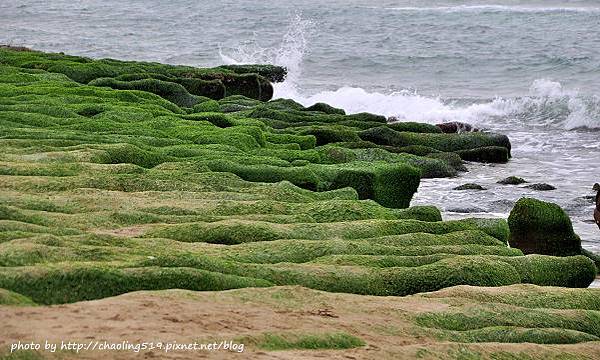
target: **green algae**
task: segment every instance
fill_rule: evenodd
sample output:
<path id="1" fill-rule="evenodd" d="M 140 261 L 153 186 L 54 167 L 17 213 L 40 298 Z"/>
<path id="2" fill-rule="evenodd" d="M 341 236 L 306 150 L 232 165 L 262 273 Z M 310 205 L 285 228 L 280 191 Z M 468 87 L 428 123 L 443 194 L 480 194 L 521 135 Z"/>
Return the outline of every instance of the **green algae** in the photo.
<path id="1" fill-rule="evenodd" d="M 408 206 L 423 177 L 451 177 L 464 168 L 461 160 L 506 161 L 510 154 L 510 142 L 502 135 L 484 133 L 442 134 L 436 126 L 414 123 L 387 124 L 386 117 L 368 113 L 350 114 L 322 103 L 307 107 L 288 99 L 271 100 L 272 88 L 268 80 L 283 79 L 282 68 L 263 66 L 227 66 L 210 69 L 19 51 L 1 48 L 0 59 L 0 287 L 22 294 L 41 304 L 62 303 L 106 297 L 137 290 L 163 289 L 220 290 L 250 286 L 301 285 L 317 289 L 375 295 L 406 295 L 458 285 L 494 286 L 527 283 L 576 287 L 588 285 L 593 273 L 586 258 L 524 257 L 520 250 L 506 247 L 510 232 L 505 220 L 473 219 L 443 222 L 438 208 Z"/>
<path id="2" fill-rule="evenodd" d="M 258 348 L 270 351 L 301 349 L 309 350 L 324 349 L 349 349 L 364 346 L 366 343 L 358 337 L 342 332 L 334 333 L 297 334 L 277 333 L 267 333 L 257 336 L 245 337 L 238 339 L 244 343 L 252 344 Z"/>

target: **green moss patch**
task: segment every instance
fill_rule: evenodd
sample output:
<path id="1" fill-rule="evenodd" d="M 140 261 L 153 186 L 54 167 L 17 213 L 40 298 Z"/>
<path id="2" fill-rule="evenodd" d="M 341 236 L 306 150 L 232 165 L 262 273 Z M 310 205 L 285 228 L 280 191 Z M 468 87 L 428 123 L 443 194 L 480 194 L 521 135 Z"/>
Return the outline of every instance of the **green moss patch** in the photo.
<path id="1" fill-rule="evenodd" d="M 17 293 L 4 289 L 0 289 L 0 305 L 24 306 L 31 306 L 36 305 L 31 299 L 27 297 Z"/>
<path id="2" fill-rule="evenodd" d="M 334 333 L 301 334 L 277 333 L 267 333 L 259 336 L 245 337 L 239 340 L 251 344 L 257 348 L 270 351 L 291 350 L 313 350 L 326 349 L 337 350 L 361 347 L 367 345 L 364 341 L 357 337 L 343 332 L 338 332 Z"/>
<path id="3" fill-rule="evenodd" d="M 179 288 L 201 291 L 294 284 L 327 291 L 375 295 L 407 295 L 459 285 L 494 286 L 526 283 L 572 287 L 587 286 L 596 272 L 585 257 L 523 256 L 522 250 L 505 246 L 520 231 L 512 227 L 552 229 L 543 222 L 511 220 L 511 234 L 506 220 L 478 219 L 443 221 L 439 210 L 431 206 L 409 207 L 422 178 L 454 176 L 464 168 L 462 160 L 503 162 L 510 157 L 510 141 L 504 135 L 485 133 L 444 134 L 435 126 L 410 122 L 389 124 L 384 116 L 366 113 L 350 114 L 322 103 L 306 107 L 290 99 L 272 99 L 272 82 L 285 78 L 284 68 L 258 65 L 226 66 L 208 69 L 152 63 L 89 58 L 1 47 L 0 56 L 0 286 L 10 292 L 3 298 L 26 302 L 18 293 L 36 303 L 51 304 L 97 299 L 133 291 Z M 344 343 L 344 339 L 284 339 L 291 349 L 298 343 Z M 539 219 L 555 216 L 543 210 Z M 558 231 L 567 223 L 561 214 Z"/>

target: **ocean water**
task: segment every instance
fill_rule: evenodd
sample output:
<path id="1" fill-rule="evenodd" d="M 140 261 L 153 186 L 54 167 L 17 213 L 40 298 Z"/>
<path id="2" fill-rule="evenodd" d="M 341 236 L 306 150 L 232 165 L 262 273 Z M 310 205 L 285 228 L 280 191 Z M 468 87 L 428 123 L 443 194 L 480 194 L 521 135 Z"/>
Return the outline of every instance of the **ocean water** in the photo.
<path id="1" fill-rule="evenodd" d="M 0 1 L 0 42 L 89 56 L 156 61 L 201 66 L 212 66 L 224 63 L 273 63 L 289 67 L 289 76 L 285 82 L 276 86 L 275 97 L 292 98 L 306 105 L 321 101 L 355 112 L 367 111 L 406 120 L 436 123 L 447 121 L 465 121 L 482 128 L 507 134 L 513 144 L 512 159 L 507 165 L 468 164 L 469 171 L 454 179 L 427 179 L 422 182 L 412 204 L 434 204 L 442 209 L 446 219 L 474 216 L 506 217 L 515 201 L 524 195 L 558 203 L 571 215 L 576 230 L 587 248 L 600 252 L 600 232 L 592 220 L 592 185 L 600 179 L 600 2 L 583 0 L 551 1 L 459 1 L 409 0 L 399 1 L 329 0 L 266 1 L 134 0 L 50 0 Z M 496 181 L 510 175 L 520 176 L 531 182 L 546 182 L 558 187 L 555 191 L 539 192 L 513 186 L 499 186 Z M 452 191 L 453 187 L 467 182 L 476 182 L 489 189 L 485 191 Z"/>

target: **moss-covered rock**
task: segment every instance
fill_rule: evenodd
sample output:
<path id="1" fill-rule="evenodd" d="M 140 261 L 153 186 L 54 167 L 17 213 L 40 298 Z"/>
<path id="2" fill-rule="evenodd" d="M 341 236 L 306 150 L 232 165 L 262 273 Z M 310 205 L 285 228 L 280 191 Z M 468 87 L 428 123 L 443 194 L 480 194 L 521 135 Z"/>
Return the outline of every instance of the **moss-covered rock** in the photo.
<path id="1" fill-rule="evenodd" d="M 478 184 L 472 183 L 467 183 L 462 185 L 453 188 L 453 190 L 486 190 L 485 188 Z"/>
<path id="2" fill-rule="evenodd" d="M 510 176 L 508 177 L 498 181 L 497 183 L 499 184 L 506 185 L 519 185 L 527 182 L 522 178 L 515 176 Z"/>
<path id="3" fill-rule="evenodd" d="M 507 137 L 491 134 L 444 134 L 431 125 L 414 123 L 388 124 L 384 116 L 366 113 L 348 115 L 323 103 L 308 107 L 286 98 L 267 101 L 272 93 L 271 83 L 282 69 L 257 66 L 229 66 L 210 69 L 31 52 L 19 53 L 1 48 L 0 53 L 0 202 L 0 286 L 47 304 L 99 298 L 137 290 L 177 288 L 208 290 L 274 285 L 303 285 L 318 289 L 377 295 L 402 295 L 462 284 L 495 286 L 523 282 L 580 287 L 589 277 L 589 261 L 579 258 L 524 257 L 519 249 L 506 247 L 509 226 L 503 219 L 468 219 L 444 222 L 436 207 L 407 207 L 422 177 L 454 176 L 463 167 L 460 150 L 486 151 L 486 147 L 500 147 L 505 154 L 511 149 Z M 557 269 L 568 269 L 568 273 L 556 275 Z"/>
<path id="4" fill-rule="evenodd" d="M 176 288 L 194 290 L 221 290 L 252 286 L 258 287 L 272 285 L 268 281 L 241 276 L 229 275 L 204 270 L 187 268 L 135 268 L 117 269 L 106 267 L 83 265 L 59 268 L 55 267 L 41 267 L 18 269 L 3 269 L 0 273 L 0 287 L 14 291 L 27 296 L 39 304 L 56 304 L 96 299 L 138 290 L 144 290 Z M 93 286 L 82 286 L 82 284 L 93 284 Z"/>
<path id="5" fill-rule="evenodd" d="M 366 164 L 346 166 L 338 170 L 333 171 L 327 171 L 331 184 L 329 189 L 337 189 L 347 187 L 351 187 L 357 190 L 360 199 L 372 199 L 384 206 L 394 208 L 405 208 L 409 206 L 412 196 L 416 191 L 419 185 L 420 173 L 416 168 L 405 164 L 372 163 L 368 167 Z"/>
<path id="6" fill-rule="evenodd" d="M 335 108 L 334 107 L 324 103 L 321 102 L 313 104 L 305 109 L 307 111 L 315 111 L 322 112 L 328 114 L 333 114 L 344 115 L 346 114 L 344 110 L 343 109 Z"/>
<path id="7" fill-rule="evenodd" d="M 485 147 L 498 147 L 505 148 L 509 157 L 511 146 L 507 136 L 489 133 L 440 134 L 430 133 L 422 133 L 400 132 L 383 126 L 362 131 L 359 133 L 360 139 L 382 145 L 388 145 L 396 147 L 401 147 L 413 145 L 421 145 L 430 147 L 440 151 L 449 152 L 468 150 Z"/>
<path id="8" fill-rule="evenodd" d="M 403 132 L 429 133 L 442 133 L 442 131 L 439 127 L 425 123 L 409 122 L 391 122 L 387 126 L 396 131 Z"/>
<path id="9" fill-rule="evenodd" d="M 556 187 L 552 185 L 545 183 L 535 183 L 537 184 L 526 185 L 525 187 L 533 190 L 540 191 L 549 191 L 556 190 Z"/>
<path id="10" fill-rule="evenodd" d="M 510 155 L 509 149 L 505 147 L 499 146 L 485 146 L 474 149 L 462 150 L 455 151 L 463 160 L 469 161 L 489 163 L 505 163 L 509 161 Z"/>
<path id="11" fill-rule="evenodd" d="M 315 223 L 299 223 L 277 224 L 265 221 L 227 220 L 208 222 L 197 221 L 193 223 L 160 225 L 145 233 L 144 237 L 159 237 L 172 239 L 185 242 L 206 242 L 226 244 L 235 244 L 244 242 L 267 241 L 282 239 L 328 240 L 336 238 L 348 240 L 415 233 L 444 234 L 458 231 L 471 230 L 478 230 L 492 236 L 506 244 L 508 237 L 508 227 L 504 219 L 473 219 L 433 222 L 410 219 L 392 220 L 373 219 L 347 222 Z"/>
<path id="12" fill-rule="evenodd" d="M 581 253 L 581 239 L 574 233 L 571 221 L 568 216 L 558 205 L 530 198 L 522 198 L 516 203 L 509 216 L 508 221 L 510 229 L 510 237 L 509 241 L 511 246 L 521 249 L 526 254 L 541 254 L 559 256 L 577 255 Z"/>
<path id="13" fill-rule="evenodd" d="M 473 132 L 477 132 L 480 130 L 467 123 L 461 122 L 452 121 L 454 122 L 448 122 L 437 124 L 436 125 L 442 132 L 447 133 L 456 133 Z"/>
<path id="14" fill-rule="evenodd" d="M 312 126 L 307 128 L 301 129 L 298 133 L 301 135 L 310 135 L 315 137 L 318 146 L 325 145 L 330 143 L 345 142 L 355 142 L 360 140 L 356 132 L 351 129 L 345 127 L 337 126 Z"/>
<path id="15" fill-rule="evenodd" d="M 188 92 L 184 87 L 178 84 L 166 81 L 153 79 L 149 79 L 130 81 L 121 81 L 110 78 L 100 78 L 90 82 L 89 85 L 94 86 L 106 86 L 114 89 L 125 90 L 139 90 L 153 93 L 162 97 L 182 107 L 192 107 L 200 101 Z"/>
<path id="16" fill-rule="evenodd" d="M 287 75 L 287 69 L 284 67 L 274 65 L 266 64 L 253 64 L 244 64 L 242 65 L 221 65 L 220 68 L 227 69 L 239 74 L 243 74 L 252 73 L 260 75 L 265 78 L 272 82 L 283 82 Z"/>
<path id="17" fill-rule="evenodd" d="M 23 295 L 4 289 L 0 289 L 0 306 L 6 306 L 4 305 L 15 306 L 30 306 L 37 305 L 31 299 Z"/>

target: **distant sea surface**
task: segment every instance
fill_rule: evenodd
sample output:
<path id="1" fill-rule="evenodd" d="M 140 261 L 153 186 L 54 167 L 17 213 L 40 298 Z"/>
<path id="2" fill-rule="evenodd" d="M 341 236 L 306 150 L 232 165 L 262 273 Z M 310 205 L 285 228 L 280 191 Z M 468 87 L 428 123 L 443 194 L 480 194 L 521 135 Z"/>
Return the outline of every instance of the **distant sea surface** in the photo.
<path id="1" fill-rule="evenodd" d="M 592 185 L 600 180 L 600 1 L 432 1 L 297 0 L 293 1 L 111 0 L 0 1 L 0 43 L 29 46 L 35 49 L 96 57 L 143 60 L 200 66 L 213 66 L 224 63 L 245 63 L 268 62 L 287 66 L 290 72 L 287 81 L 276 86 L 276 97 L 292 98 L 304 104 L 323 101 L 351 112 L 367 111 L 406 120 L 427 122 L 464 121 L 483 128 L 508 134 L 513 144 L 512 161 L 502 165 L 468 164 L 469 172 L 452 179 L 427 179 L 422 182 L 412 204 L 431 204 L 441 207 L 446 219 L 474 216 L 506 217 L 517 198 L 528 196 L 558 203 L 571 215 L 576 230 L 587 248 L 600 253 L 600 231 L 592 221 Z M 531 182 L 546 182 L 558 187 L 555 191 L 539 192 L 519 187 L 497 185 L 496 181 L 510 175 L 520 176 Z M 489 189 L 485 191 L 452 191 L 453 187 L 466 182 L 476 182 Z"/>

